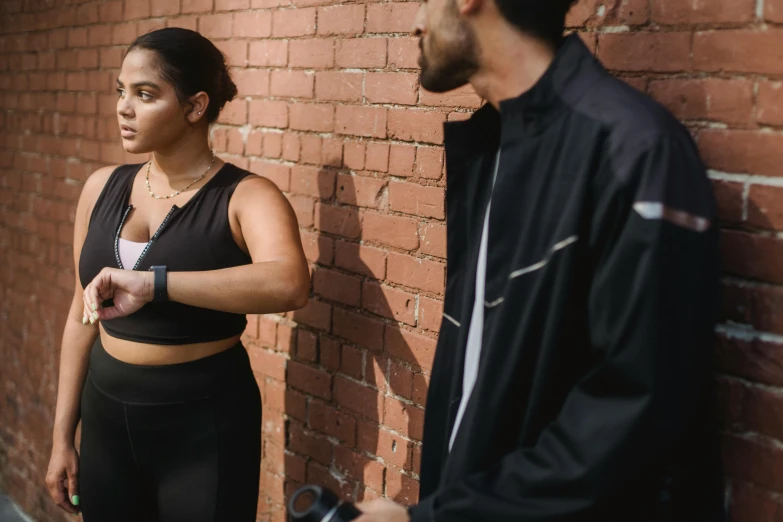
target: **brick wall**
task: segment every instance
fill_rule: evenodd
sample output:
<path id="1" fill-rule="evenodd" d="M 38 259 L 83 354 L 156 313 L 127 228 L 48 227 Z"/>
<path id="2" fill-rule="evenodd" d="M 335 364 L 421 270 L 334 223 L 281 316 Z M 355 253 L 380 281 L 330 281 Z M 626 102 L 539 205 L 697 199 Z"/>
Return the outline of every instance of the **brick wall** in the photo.
<path id="1" fill-rule="evenodd" d="M 214 148 L 227 160 L 273 180 L 287 194 L 299 218 L 302 237 L 313 271 L 313 297 L 306 309 L 290 315 L 253 317 L 245 337 L 264 399 L 264 441 L 259 520 L 283 521 L 284 495 L 305 481 L 327 484 L 347 496 L 390 496 L 404 502 L 415 502 L 424 400 L 440 320 L 445 268 L 444 192 L 442 122 L 467 117 L 481 102 L 468 88 L 444 96 L 423 92 L 418 85 L 416 41 L 408 35 L 418 2 L 338 2 L 327 0 L 4 0 L 0 6 L 0 347 L 3 401 L 0 405 L 0 484 L 39 521 L 66 520 L 48 500 L 42 484 L 49 454 L 60 338 L 73 284 L 71 240 L 75 203 L 86 176 L 102 164 L 143 160 L 125 154 L 119 146 L 113 87 L 125 46 L 137 35 L 167 25 L 201 30 L 228 55 L 239 92 L 212 131 Z M 772 522 L 783 516 L 783 239 L 783 177 L 783 85 L 783 0 L 581 0 L 568 19 L 607 65 L 633 85 L 661 100 L 691 127 L 710 167 L 724 225 L 725 287 L 723 323 L 716 334 L 721 411 L 733 521 Z"/>

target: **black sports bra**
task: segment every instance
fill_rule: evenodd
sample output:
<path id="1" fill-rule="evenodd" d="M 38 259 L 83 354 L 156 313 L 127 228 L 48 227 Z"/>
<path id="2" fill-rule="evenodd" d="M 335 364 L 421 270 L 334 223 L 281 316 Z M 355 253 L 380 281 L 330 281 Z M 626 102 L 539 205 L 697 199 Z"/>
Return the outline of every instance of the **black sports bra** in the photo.
<path id="1" fill-rule="evenodd" d="M 169 272 L 186 271 L 206 271 L 250 264 L 252 259 L 238 247 L 232 235 L 228 218 L 229 201 L 239 181 L 252 174 L 227 162 L 182 208 L 174 205 L 147 245 L 133 269 L 147 272 L 152 265 L 166 265 Z M 245 315 L 212 310 L 173 302 L 148 304 L 129 316 L 102 322 L 107 333 L 114 337 L 148 344 L 177 345 L 212 341 L 229 338 L 242 333 L 247 325 Z M 83 288 L 92 281 L 104 267 L 124 268 L 118 254 L 118 242 L 121 228 L 132 207 L 129 202 L 133 180 L 143 164 L 119 166 L 110 176 L 93 209 L 79 264 L 79 276 Z"/>

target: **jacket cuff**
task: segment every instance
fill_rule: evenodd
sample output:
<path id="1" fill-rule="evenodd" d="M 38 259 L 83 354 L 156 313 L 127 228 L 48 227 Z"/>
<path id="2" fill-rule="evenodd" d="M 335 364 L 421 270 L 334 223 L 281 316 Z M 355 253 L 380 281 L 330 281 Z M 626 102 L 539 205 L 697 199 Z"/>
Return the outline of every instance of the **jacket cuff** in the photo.
<path id="1" fill-rule="evenodd" d="M 408 508 L 408 514 L 411 522 L 434 522 L 434 495 L 432 495 L 419 502 L 419 503 Z"/>

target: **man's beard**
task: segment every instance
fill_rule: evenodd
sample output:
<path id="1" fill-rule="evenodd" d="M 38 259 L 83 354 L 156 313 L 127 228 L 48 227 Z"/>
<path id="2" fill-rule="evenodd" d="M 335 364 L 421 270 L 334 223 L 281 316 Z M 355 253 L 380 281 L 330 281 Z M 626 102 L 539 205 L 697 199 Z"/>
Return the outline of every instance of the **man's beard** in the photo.
<path id="1" fill-rule="evenodd" d="M 443 93 L 461 87 L 467 83 L 478 68 L 478 51 L 474 35 L 470 29 L 461 23 L 455 30 L 455 34 L 446 41 L 442 40 L 433 40 L 429 55 L 424 55 L 423 41 L 421 45 L 421 84 L 426 90 L 437 93 Z"/>

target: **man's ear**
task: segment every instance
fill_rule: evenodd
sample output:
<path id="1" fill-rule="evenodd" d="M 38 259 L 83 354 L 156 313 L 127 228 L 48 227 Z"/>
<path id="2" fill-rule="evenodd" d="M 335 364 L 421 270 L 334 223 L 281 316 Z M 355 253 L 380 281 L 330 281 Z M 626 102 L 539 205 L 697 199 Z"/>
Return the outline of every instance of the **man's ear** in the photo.
<path id="1" fill-rule="evenodd" d="M 486 0 L 453 0 L 456 2 L 459 13 L 464 16 L 474 14 L 478 12 L 483 6 Z"/>
<path id="2" fill-rule="evenodd" d="M 190 123 L 195 123 L 206 117 L 206 114 L 209 103 L 209 95 L 205 92 L 202 91 L 192 96 L 188 99 L 191 109 L 186 115 L 186 117 Z"/>

